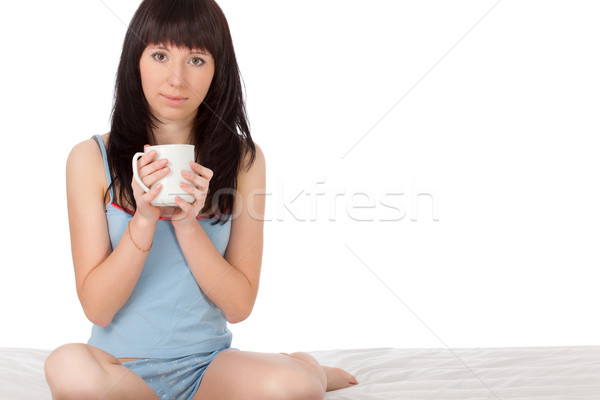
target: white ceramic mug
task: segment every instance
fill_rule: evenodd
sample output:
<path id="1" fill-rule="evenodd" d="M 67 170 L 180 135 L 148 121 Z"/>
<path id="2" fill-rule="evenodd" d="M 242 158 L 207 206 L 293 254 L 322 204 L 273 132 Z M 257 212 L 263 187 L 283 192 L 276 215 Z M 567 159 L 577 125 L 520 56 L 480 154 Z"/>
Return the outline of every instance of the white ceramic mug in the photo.
<path id="1" fill-rule="evenodd" d="M 151 186 L 153 187 L 160 182 L 163 186 L 162 188 L 151 204 L 155 206 L 177 206 L 175 199 L 176 195 L 180 197 L 188 203 L 195 201 L 193 196 L 183 191 L 180 187 L 180 183 L 183 181 L 193 186 L 193 183 L 183 178 L 182 174 L 182 170 L 186 170 L 191 171 L 190 162 L 195 161 L 194 145 L 178 144 L 171 144 L 169 145 L 159 145 L 146 147 L 144 152 L 139 152 L 134 155 L 132 160 L 133 176 L 137 183 L 147 192 L 152 189 L 145 186 L 139 176 L 139 172 L 137 166 L 138 159 L 146 153 L 155 150 L 157 153 L 153 160 L 167 159 L 170 170 L 168 174 Z"/>

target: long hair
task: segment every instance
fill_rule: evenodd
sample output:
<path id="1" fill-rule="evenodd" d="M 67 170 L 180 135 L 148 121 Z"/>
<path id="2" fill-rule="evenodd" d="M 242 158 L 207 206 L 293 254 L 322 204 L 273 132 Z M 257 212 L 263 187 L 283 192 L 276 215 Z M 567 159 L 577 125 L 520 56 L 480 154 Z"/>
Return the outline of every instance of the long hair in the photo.
<path id="1" fill-rule="evenodd" d="M 107 147 L 108 158 L 117 203 L 136 205 L 131 184 L 132 177 L 131 160 L 135 152 L 142 151 L 144 144 L 156 144 L 151 130 L 159 123 L 150 111 L 149 105 L 143 93 L 139 65 L 141 56 L 147 45 L 163 43 L 179 47 L 196 48 L 209 51 L 215 61 L 215 69 L 212 81 L 206 96 L 198 108 L 197 116 L 192 129 L 192 138 L 196 151 L 196 161 L 214 171 L 202 213 L 216 209 L 220 217 L 214 223 L 225 223 L 232 214 L 237 175 L 241 168 L 250 168 L 254 161 L 256 153 L 255 145 L 251 137 L 245 107 L 239 70 L 227 21 L 220 7 L 212 0 L 144 0 L 131 20 L 124 42 L 116 78 L 114 102 L 111 118 L 111 130 Z M 247 153 L 250 157 L 246 166 L 241 165 L 242 158 L 246 158 Z"/>

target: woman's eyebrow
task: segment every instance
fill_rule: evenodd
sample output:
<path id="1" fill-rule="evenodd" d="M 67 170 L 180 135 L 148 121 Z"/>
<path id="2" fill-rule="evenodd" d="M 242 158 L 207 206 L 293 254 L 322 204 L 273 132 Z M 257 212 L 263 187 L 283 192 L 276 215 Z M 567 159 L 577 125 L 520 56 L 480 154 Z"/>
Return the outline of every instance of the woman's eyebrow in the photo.
<path id="1" fill-rule="evenodd" d="M 211 54 L 206 50 L 200 49 L 192 49 L 188 52 L 191 54 L 192 53 L 198 53 L 206 55 L 207 55 Z M 163 45 L 157 45 L 155 46 L 150 46 L 156 49 L 159 49 L 168 51 L 171 50 Z"/>
<path id="2" fill-rule="evenodd" d="M 206 50 L 200 49 L 191 49 L 190 53 L 198 53 L 206 55 L 207 55 L 211 54 Z"/>

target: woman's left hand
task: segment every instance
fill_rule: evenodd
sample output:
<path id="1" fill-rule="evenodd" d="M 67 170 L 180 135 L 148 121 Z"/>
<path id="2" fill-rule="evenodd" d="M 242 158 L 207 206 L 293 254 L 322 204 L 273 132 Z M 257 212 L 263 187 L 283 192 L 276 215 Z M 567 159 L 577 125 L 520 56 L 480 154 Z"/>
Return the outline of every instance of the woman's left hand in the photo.
<path id="1" fill-rule="evenodd" d="M 172 224 L 176 227 L 182 227 L 191 223 L 197 224 L 197 216 L 204 207 L 209 188 L 209 182 L 213 175 L 213 171 L 194 162 L 190 162 L 192 171 L 182 170 L 182 177 L 194 185 L 182 182 L 180 184 L 181 189 L 194 197 L 194 201 L 190 204 L 178 196 L 175 197 L 178 207 L 174 211 L 171 217 Z"/>

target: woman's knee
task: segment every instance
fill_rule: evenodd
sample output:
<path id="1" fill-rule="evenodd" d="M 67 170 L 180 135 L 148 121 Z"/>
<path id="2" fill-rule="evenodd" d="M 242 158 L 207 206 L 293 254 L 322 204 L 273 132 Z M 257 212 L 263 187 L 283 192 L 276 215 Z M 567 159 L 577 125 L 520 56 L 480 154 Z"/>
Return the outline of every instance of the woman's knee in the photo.
<path id="1" fill-rule="evenodd" d="M 62 346 L 54 350 L 45 361 L 44 368 L 46 379 L 51 391 L 54 400 L 61 399 L 76 399 L 91 398 L 95 396 L 100 388 L 103 380 L 103 370 L 89 349 L 86 344 L 76 343 L 70 343 Z"/>
<path id="2" fill-rule="evenodd" d="M 318 378 L 324 390 L 326 390 L 327 386 L 327 378 L 325 373 L 322 367 L 318 361 L 314 357 L 307 353 L 303 352 L 297 352 L 287 355 L 290 357 L 304 362 L 303 364 L 301 361 L 300 365 Z"/>
<path id="3" fill-rule="evenodd" d="M 311 373 L 301 368 L 283 368 L 276 373 L 265 379 L 264 388 L 265 398 L 271 400 L 323 400 L 325 395 L 325 391 L 319 379 Z"/>

